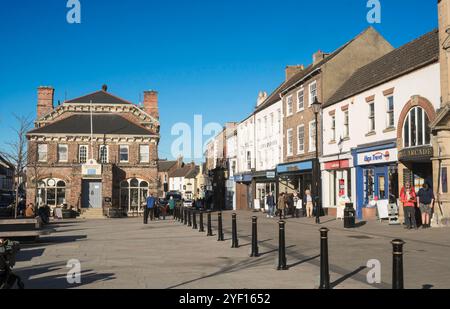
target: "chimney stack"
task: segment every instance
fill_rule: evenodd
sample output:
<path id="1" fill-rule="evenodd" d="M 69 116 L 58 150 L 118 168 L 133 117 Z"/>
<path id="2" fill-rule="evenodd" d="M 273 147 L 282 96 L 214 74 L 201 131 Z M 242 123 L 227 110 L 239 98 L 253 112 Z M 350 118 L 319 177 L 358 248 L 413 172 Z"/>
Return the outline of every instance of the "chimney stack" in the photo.
<path id="1" fill-rule="evenodd" d="M 268 97 L 267 92 L 260 91 L 258 95 L 257 102 L 257 106 L 260 106 L 267 98 Z"/>
<path id="2" fill-rule="evenodd" d="M 286 81 L 287 81 L 293 77 L 296 74 L 304 70 L 304 65 L 290 65 L 292 66 L 287 66 L 285 70 L 286 77 Z"/>
<path id="3" fill-rule="evenodd" d="M 38 92 L 37 113 L 37 118 L 39 119 L 44 116 L 51 112 L 54 108 L 54 90 L 52 87 L 42 86 L 38 88 Z"/>
<path id="4" fill-rule="evenodd" d="M 327 57 L 329 54 L 323 52 L 323 51 L 320 50 L 318 51 L 317 52 L 313 54 L 313 65 L 315 65 Z"/>
<path id="5" fill-rule="evenodd" d="M 145 91 L 144 94 L 144 100 L 143 107 L 144 111 L 153 117 L 159 120 L 158 98 L 158 92 L 154 91 Z"/>

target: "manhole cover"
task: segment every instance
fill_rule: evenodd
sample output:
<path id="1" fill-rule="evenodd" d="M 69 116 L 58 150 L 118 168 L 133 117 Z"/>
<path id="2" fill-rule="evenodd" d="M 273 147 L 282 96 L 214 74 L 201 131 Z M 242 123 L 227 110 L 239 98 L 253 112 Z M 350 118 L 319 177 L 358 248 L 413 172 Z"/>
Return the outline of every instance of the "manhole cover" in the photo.
<path id="1" fill-rule="evenodd" d="M 356 235 L 354 236 L 348 236 L 349 238 L 360 239 L 373 239 L 372 237 L 361 235 Z"/>

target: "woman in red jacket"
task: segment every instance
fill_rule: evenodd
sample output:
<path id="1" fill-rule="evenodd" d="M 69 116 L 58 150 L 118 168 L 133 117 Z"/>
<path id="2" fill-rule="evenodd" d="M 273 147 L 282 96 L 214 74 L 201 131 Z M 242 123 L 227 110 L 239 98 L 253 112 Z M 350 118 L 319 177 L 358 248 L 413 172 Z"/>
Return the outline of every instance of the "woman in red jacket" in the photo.
<path id="1" fill-rule="evenodd" d="M 406 228 L 409 229 L 413 229 L 411 228 L 417 229 L 416 219 L 415 215 L 416 207 L 416 203 L 417 199 L 415 191 L 411 186 L 412 185 L 408 182 L 407 181 L 404 188 L 402 188 L 400 197 L 403 204 L 404 213 Z"/>

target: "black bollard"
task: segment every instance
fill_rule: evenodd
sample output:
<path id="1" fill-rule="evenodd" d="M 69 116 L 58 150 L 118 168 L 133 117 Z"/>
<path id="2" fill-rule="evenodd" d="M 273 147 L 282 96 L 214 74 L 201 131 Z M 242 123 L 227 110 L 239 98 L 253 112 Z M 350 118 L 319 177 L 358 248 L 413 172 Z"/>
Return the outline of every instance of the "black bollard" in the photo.
<path id="1" fill-rule="evenodd" d="M 224 241 L 223 225 L 222 222 L 222 212 L 219 212 L 218 215 L 218 241 Z"/>
<path id="2" fill-rule="evenodd" d="M 192 211 L 193 219 L 192 229 L 196 229 L 194 230 L 198 229 L 197 225 L 196 216 L 196 211 L 194 210 Z"/>
<path id="3" fill-rule="evenodd" d="M 207 218 L 207 236 L 210 237 L 208 236 L 213 236 L 212 230 L 211 217 L 211 213 L 212 212 L 208 211 Z"/>
<path id="4" fill-rule="evenodd" d="M 285 222 L 283 221 L 279 221 L 279 257 L 278 270 L 288 270 L 286 257 L 285 238 Z"/>
<path id="5" fill-rule="evenodd" d="M 239 248 L 238 238 L 237 233 L 237 217 L 236 213 L 233 213 L 232 216 L 232 248 Z"/>
<path id="6" fill-rule="evenodd" d="M 329 271 L 328 250 L 328 235 L 329 229 L 327 228 L 321 228 L 320 230 L 321 240 L 321 244 L 320 265 L 320 284 L 319 289 L 330 289 L 330 278 Z"/>
<path id="7" fill-rule="evenodd" d="M 174 216 L 174 220 L 177 221 L 178 221 L 178 209 L 176 206 L 174 209 L 174 214 L 173 212 Z"/>
<path id="8" fill-rule="evenodd" d="M 203 216 L 203 212 L 201 209 L 199 215 L 200 216 L 199 219 L 199 223 L 200 227 L 199 228 L 199 232 L 204 232 Z"/>
<path id="9" fill-rule="evenodd" d="M 192 210 L 190 209 L 188 209 L 188 227 L 191 227 L 192 225 Z"/>
<path id="10" fill-rule="evenodd" d="M 405 243 L 403 240 L 397 239 L 393 241 L 392 240 L 393 250 L 393 271 L 392 288 L 395 289 L 404 289 L 403 263 L 403 247 Z"/>
<path id="11" fill-rule="evenodd" d="M 187 225 L 188 223 L 188 212 L 186 207 L 184 207 L 184 225 Z"/>
<path id="12" fill-rule="evenodd" d="M 257 218 L 258 217 L 254 216 L 252 218 L 252 244 L 251 253 L 250 257 L 258 257 L 259 255 L 258 245 L 257 234 Z"/>

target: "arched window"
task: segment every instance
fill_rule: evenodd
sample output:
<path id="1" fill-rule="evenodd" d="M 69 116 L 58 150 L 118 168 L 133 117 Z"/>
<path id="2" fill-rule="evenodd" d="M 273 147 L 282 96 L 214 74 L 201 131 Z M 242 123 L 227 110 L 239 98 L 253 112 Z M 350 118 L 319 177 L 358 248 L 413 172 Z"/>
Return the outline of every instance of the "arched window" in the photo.
<path id="1" fill-rule="evenodd" d="M 146 181 L 133 178 L 126 180 L 122 181 L 120 185 L 120 198 L 121 208 L 127 209 L 130 214 L 136 214 L 144 212 L 144 204 L 146 200 L 149 190 L 149 183 Z"/>
<path id="2" fill-rule="evenodd" d="M 403 143 L 404 148 L 409 148 L 422 146 L 431 144 L 431 132 L 429 124 L 430 122 L 428 116 L 423 108 L 419 107 L 415 107 L 411 109 L 406 118 L 403 128 Z"/>
<path id="3" fill-rule="evenodd" d="M 51 179 L 44 179 L 38 182 L 38 188 L 37 203 L 39 206 L 46 205 L 53 207 L 64 205 L 66 202 L 66 183 L 62 180 L 50 178 Z"/>

